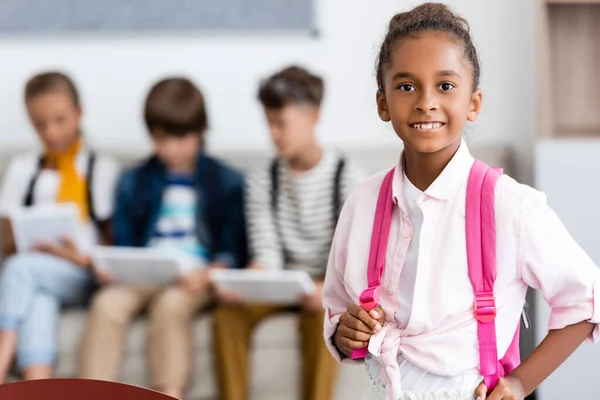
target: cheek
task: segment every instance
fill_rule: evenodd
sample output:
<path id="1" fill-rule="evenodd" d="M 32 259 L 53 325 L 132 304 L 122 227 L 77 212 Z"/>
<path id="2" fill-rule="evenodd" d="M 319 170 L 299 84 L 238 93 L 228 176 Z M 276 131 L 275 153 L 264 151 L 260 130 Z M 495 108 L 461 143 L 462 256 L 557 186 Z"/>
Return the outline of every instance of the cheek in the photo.
<path id="1" fill-rule="evenodd" d="M 163 147 L 156 143 L 154 143 L 154 153 L 160 157 L 164 156 L 163 151 Z"/>
<path id="2" fill-rule="evenodd" d="M 192 136 L 194 137 L 190 137 L 182 142 L 184 148 L 181 148 L 181 154 L 185 154 L 190 158 L 195 158 L 199 150 L 200 142 L 200 138 L 196 136 Z"/>
<path id="3" fill-rule="evenodd" d="M 452 118 L 456 120 L 453 122 L 463 123 L 465 122 L 469 112 L 470 106 L 470 98 L 466 100 L 462 99 L 454 99 L 448 103 L 446 107 L 447 113 Z"/>
<path id="4" fill-rule="evenodd" d="M 402 117 L 406 117 L 413 111 L 415 99 L 409 95 L 395 91 L 393 91 L 391 95 L 387 95 L 386 100 L 388 107 L 389 113 L 392 118 L 395 116 Z"/>

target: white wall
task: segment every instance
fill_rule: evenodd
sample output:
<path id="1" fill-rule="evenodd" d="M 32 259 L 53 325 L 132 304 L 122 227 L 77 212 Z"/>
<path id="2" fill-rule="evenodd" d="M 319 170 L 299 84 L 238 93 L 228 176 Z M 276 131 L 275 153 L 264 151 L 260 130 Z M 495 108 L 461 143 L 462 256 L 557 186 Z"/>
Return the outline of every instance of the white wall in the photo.
<path id="1" fill-rule="evenodd" d="M 535 180 L 538 187 L 547 194 L 549 204 L 555 211 L 571 234 L 598 266 L 600 263 L 600 233 L 598 229 L 600 222 L 600 192 L 595 184 L 600 181 L 600 170 L 596 161 L 600 152 L 600 140 L 588 139 L 541 140 L 536 147 Z M 598 378 L 598 360 L 600 360 L 600 346 L 596 345 L 584 344 L 548 379 L 537 390 L 540 400 L 559 400 L 571 398 L 590 399 L 600 399 L 600 382 Z M 551 310 L 542 298 L 541 293 L 536 293 L 535 309 L 536 343 L 541 342 L 546 334 Z"/>
<path id="2" fill-rule="evenodd" d="M 394 0 L 362 1 L 317 0 L 320 38 L 281 33 L 276 37 L 248 34 L 243 37 L 228 35 L 214 37 L 198 34 L 133 37 L 100 37 L 86 36 L 39 39 L 31 38 L 12 39 L 0 38 L 0 59 L 3 63 L 0 78 L 0 149 L 28 146 L 35 141 L 25 116 L 21 99 L 24 82 L 33 73 L 50 68 L 64 69 L 74 77 L 82 92 L 86 114 L 85 128 L 94 146 L 136 152 L 149 147 L 140 115 L 143 99 L 150 85 L 158 78 L 172 74 L 184 74 L 194 78 L 206 93 L 211 121 L 210 144 L 213 149 L 263 149 L 269 146 L 261 113 L 255 99 L 258 79 L 291 62 L 297 62 L 316 70 L 327 79 L 327 96 L 320 130 L 322 142 L 348 147 L 373 147 L 399 143 L 390 127 L 380 122 L 375 111 L 374 60 L 389 18 L 396 12 L 416 4 Z M 524 138 L 526 143 L 519 155 L 530 154 L 530 140 L 535 129 L 534 84 L 534 1 L 508 0 L 490 2 L 477 0 L 456 0 L 447 2 L 470 21 L 482 61 L 485 107 L 480 121 L 471 135 L 473 141 L 509 143 L 521 146 Z M 528 162 L 519 162 L 519 172 L 526 181 L 530 175 Z"/>

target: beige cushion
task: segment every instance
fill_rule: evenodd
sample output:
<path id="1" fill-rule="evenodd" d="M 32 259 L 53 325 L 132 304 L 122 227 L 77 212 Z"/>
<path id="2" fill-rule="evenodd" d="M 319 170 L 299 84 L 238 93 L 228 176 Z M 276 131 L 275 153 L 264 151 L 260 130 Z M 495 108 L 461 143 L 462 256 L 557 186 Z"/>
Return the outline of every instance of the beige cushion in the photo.
<path id="1" fill-rule="evenodd" d="M 300 386 L 299 381 L 300 374 L 297 320 L 293 314 L 285 314 L 267 319 L 259 326 L 253 338 L 253 351 L 251 368 L 252 380 L 251 387 L 253 399 L 271 399 L 286 400 L 299 399 Z M 194 322 L 195 354 L 193 381 L 188 393 L 190 399 L 217 399 L 214 374 L 211 357 L 210 314 L 199 316 Z M 56 377 L 73 377 L 77 375 L 78 352 L 86 318 L 86 311 L 82 309 L 64 311 L 60 322 L 58 359 Z M 147 386 L 146 344 L 147 322 L 143 316 L 134 321 L 128 332 L 121 376 L 119 381 L 139 386 Z M 368 380 L 362 366 L 345 366 L 341 370 L 336 399 L 355 399 L 357 393 L 362 394 Z"/>

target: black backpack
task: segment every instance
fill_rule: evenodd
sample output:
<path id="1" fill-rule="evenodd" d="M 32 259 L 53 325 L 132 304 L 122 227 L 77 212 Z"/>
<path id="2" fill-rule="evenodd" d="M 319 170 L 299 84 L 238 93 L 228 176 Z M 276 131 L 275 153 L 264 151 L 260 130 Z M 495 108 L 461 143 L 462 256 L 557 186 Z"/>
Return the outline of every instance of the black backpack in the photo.
<path id="1" fill-rule="evenodd" d="M 278 208 L 279 171 L 280 164 L 279 159 L 275 158 L 270 165 L 270 197 L 271 209 L 274 216 L 275 223 L 283 250 L 285 262 L 289 261 L 289 255 L 285 247 L 282 237 L 280 225 L 276 216 Z M 335 228 L 344 201 L 340 200 L 341 186 L 341 178 L 346 162 L 344 157 L 340 157 L 337 164 L 335 175 L 334 175 L 332 203 L 333 207 L 332 222 Z"/>
<path id="2" fill-rule="evenodd" d="M 104 228 L 98 218 L 96 212 L 95 214 L 94 199 L 92 193 L 92 187 L 94 176 L 94 169 L 96 161 L 96 156 L 94 152 L 89 152 L 86 181 L 86 195 L 89 208 L 89 216 L 92 222 L 102 231 Z M 26 194 L 22 204 L 26 207 L 29 207 L 33 205 L 33 199 L 34 189 L 44 164 L 44 157 L 40 155 L 37 169 L 29 182 Z"/>

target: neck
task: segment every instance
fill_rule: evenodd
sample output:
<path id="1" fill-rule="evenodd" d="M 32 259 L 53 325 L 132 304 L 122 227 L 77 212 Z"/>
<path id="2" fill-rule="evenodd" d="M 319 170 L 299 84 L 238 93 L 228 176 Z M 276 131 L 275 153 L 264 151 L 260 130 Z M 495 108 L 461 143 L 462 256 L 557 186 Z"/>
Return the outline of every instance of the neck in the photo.
<path id="1" fill-rule="evenodd" d="M 288 162 L 292 170 L 297 172 L 301 172 L 309 170 L 316 166 L 322 158 L 323 152 L 322 148 L 315 142 L 313 144 L 299 153 L 298 156 L 289 159 Z"/>
<path id="2" fill-rule="evenodd" d="M 405 147 L 405 156 L 404 160 L 405 164 L 405 174 L 415 187 L 424 192 L 438 177 L 450 161 L 460 146 L 461 141 L 457 139 L 456 143 L 451 144 L 445 148 L 434 153 L 419 153 L 408 147 Z"/>
<path id="3" fill-rule="evenodd" d="M 54 159 L 64 157 L 72 157 L 76 155 L 80 150 L 83 145 L 79 134 L 67 147 L 59 151 L 47 148 L 44 149 L 45 156 L 48 158 L 52 158 Z"/>
<path id="4" fill-rule="evenodd" d="M 195 172 L 196 168 L 196 160 L 194 159 L 193 161 L 184 165 L 180 165 L 174 168 L 169 168 L 169 172 L 174 174 L 183 175 L 191 175 Z"/>

